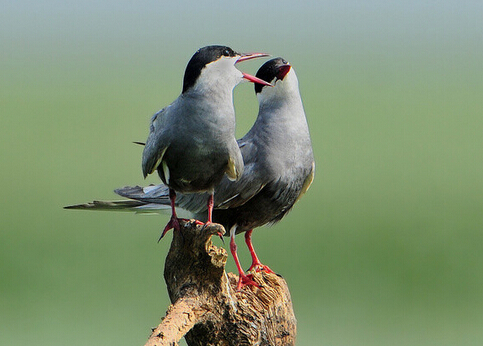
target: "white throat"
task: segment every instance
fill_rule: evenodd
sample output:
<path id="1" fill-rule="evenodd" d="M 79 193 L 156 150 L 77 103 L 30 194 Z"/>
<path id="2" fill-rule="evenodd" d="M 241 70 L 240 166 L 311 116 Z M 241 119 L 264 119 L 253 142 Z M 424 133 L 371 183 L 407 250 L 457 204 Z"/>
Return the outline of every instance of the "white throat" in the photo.
<path id="1" fill-rule="evenodd" d="M 193 91 L 199 93 L 206 93 L 207 95 L 214 96 L 213 94 L 221 94 L 225 95 L 228 93 L 232 93 L 235 86 L 243 80 L 243 75 L 234 65 L 236 61 L 237 57 L 228 57 L 222 56 L 221 58 L 206 65 L 202 70 L 198 79 L 193 87 Z"/>

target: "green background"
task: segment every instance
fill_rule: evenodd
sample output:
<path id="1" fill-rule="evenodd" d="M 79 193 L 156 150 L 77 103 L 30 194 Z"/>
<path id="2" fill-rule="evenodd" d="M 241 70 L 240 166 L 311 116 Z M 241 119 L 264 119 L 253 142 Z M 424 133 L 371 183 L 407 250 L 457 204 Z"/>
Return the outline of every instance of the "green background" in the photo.
<path id="1" fill-rule="evenodd" d="M 274 227 L 255 230 L 254 242 L 262 261 L 286 278 L 290 287 L 298 323 L 298 345 L 481 345 L 483 341 L 483 24 L 483 3 L 476 1 L 407 1 L 402 4 L 390 1 L 226 2 L 118 1 L 3 1 L 0 13 L 0 124 L 1 195 L 0 270 L 0 345 L 143 345 L 152 327 L 157 325 L 169 303 L 161 273 L 171 236 L 160 243 L 156 241 L 168 217 L 62 210 L 65 205 L 115 197 L 113 188 L 159 181 L 154 176 L 143 182 L 140 166 L 142 148 L 131 143 L 146 139 L 150 115 L 178 97 L 185 65 L 196 49 L 207 44 L 226 44 L 239 51 L 264 51 L 289 60 L 296 70 L 312 136 L 317 166 L 316 177 L 311 189 L 286 218 Z M 235 94 L 239 137 L 249 129 L 258 109 L 252 84 L 238 85 Z M 254 74 L 264 59 L 240 64 L 240 69 Z M 246 268 L 250 261 L 245 246 L 240 246 L 241 260 Z M 230 258 L 227 269 L 236 270 Z"/>

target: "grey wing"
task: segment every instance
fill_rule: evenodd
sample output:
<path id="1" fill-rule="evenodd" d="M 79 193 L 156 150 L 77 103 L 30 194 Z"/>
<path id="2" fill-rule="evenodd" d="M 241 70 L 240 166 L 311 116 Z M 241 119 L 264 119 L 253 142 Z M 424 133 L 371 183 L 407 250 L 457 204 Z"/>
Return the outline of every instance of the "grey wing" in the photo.
<path id="1" fill-rule="evenodd" d="M 215 204 L 215 208 L 224 209 L 237 207 L 244 204 L 259 192 L 269 181 L 268 177 L 264 175 L 263 168 L 263 163 L 258 160 L 257 146 L 250 141 L 239 140 L 238 142 L 244 163 L 244 170 L 242 176 L 236 181 L 231 181 L 226 177 L 224 177 L 218 186 L 216 186 L 214 194 Z"/>
<path id="2" fill-rule="evenodd" d="M 166 129 L 166 124 L 171 106 L 169 105 L 152 116 L 150 127 L 150 132 L 144 148 L 142 160 L 142 166 L 144 177 L 154 172 L 158 167 L 162 160 L 164 154 L 169 146 L 169 138 Z"/>
<path id="3" fill-rule="evenodd" d="M 314 179 L 315 173 L 315 161 L 312 161 L 311 168 L 308 174 L 304 180 L 301 190 L 301 191 L 297 198 L 295 202 L 296 202 L 307 192 L 311 185 Z"/>
<path id="4" fill-rule="evenodd" d="M 115 193 L 123 197 L 146 203 L 168 206 L 170 205 L 169 192 L 169 188 L 163 184 L 151 185 L 145 187 L 137 186 L 126 186 L 115 190 Z M 184 194 L 178 193 L 176 199 L 176 206 L 193 213 L 197 213 L 205 211 L 207 208 L 207 200 L 209 195 L 205 193 Z"/>
<path id="5" fill-rule="evenodd" d="M 257 160 L 256 146 L 249 142 L 238 141 L 239 145 L 245 164 L 243 173 L 237 181 L 232 181 L 225 175 L 219 184 L 215 187 L 214 194 L 214 209 L 222 209 L 233 208 L 244 204 L 259 192 L 268 182 L 263 173 Z M 182 208 L 190 211 L 194 213 L 200 213 L 207 210 L 207 205 L 208 193 L 196 194 L 177 194 L 176 204 Z"/>
<path id="6" fill-rule="evenodd" d="M 239 147 L 238 142 L 234 140 L 230 151 L 231 151 L 227 168 L 225 172 L 229 180 L 233 181 L 237 181 L 243 175 L 244 169 L 244 160 Z"/>
<path id="7" fill-rule="evenodd" d="M 214 200 L 215 208 L 222 209 L 233 208 L 244 204 L 259 192 L 270 180 L 266 177 L 257 159 L 257 150 L 255 144 L 238 141 L 245 165 L 244 171 L 241 177 L 236 181 L 232 181 L 225 175 L 221 182 L 215 187 L 214 196 Z M 143 187 L 138 186 L 132 187 L 125 187 L 115 190 L 116 193 L 124 197 L 141 201 L 160 204 L 169 205 L 169 190 L 167 186 L 162 184 Z M 176 199 L 176 205 L 181 208 L 194 213 L 200 213 L 207 210 L 208 193 L 204 193 L 182 194 L 178 193 Z"/>
<path id="8" fill-rule="evenodd" d="M 115 193 L 123 197 L 131 199 L 148 203 L 153 203 L 166 205 L 170 205 L 169 194 L 169 188 L 163 184 L 157 185 L 150 185 L 145 187 L 137 186 L 127 186 L 114 190 Z"/>
<path id="9" fill-rule="evenodd" d="M 139 213 L 153 213 L 164 214 L 168 210 L 170 210 L 170 207 L 162 204 L 153 203 L 149 203 L 136 200 L 122 200 L 118 201 L 95 201 L 81 204 L 65 206 L 64 209 L 92 210 L 105 211 L 125 211 Z"/>
<path id="10" fill-rule="evenodd" d="M 214 209 L 224 209 L 233 208 L 244 204 L 259 192 L 265 185 L 260 179 L 256 179 L 254 175 L 249 172 L 251 172 L 250 167 L 245 166 L 245 172 L 239 180 L 235 181 L 230 180 L 225 175 L 219 185 L 215 187 L 214 196 Z M 208 193 L 195 193 L 193 194 L 177 194 L 176 205 L 195 214 L 201 213 L 207 210 L 207 202 L 209 195 Z"/>

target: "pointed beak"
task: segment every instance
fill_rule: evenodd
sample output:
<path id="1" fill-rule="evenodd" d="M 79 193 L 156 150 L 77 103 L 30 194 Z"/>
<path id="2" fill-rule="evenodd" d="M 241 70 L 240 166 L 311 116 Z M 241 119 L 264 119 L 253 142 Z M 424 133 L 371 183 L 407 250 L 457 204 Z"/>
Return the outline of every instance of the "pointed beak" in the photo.
<path id="1" fill-rule="evenodd" d="M 269 54 L 263 53 L 242 53 L 240 57 L 237 60 L 235 64 L 257 58 L 270 56 Z M 273 87 L 271 84 L 259 78 L 246 73 L 242 72 L 244 78 L 249 81 L 255 83 Z"/>
<path id="2" fill-rule="evenodd" d="M 267 57 L 271 55 L 264 53 L 242 53 L 240 57 L 236 62 L 237 63 L 253 59 L 263 57 Z"/>
<path id="3" fill-rule="evenodd" d="M 246 73 L 242 72 L 244 78 L 249 81 L 254 83 L 261 84 L 267 86 L 273 87 L 273 85 L 259 78 Z"/>
<path id="4" fill-rule="evenodd" d="M 280 66 L 279 69 L 277 76 L 277 78 L 283 80 L 286 75 L 287 75 L 291 68 L 291 65 L 287 64 Z"/>

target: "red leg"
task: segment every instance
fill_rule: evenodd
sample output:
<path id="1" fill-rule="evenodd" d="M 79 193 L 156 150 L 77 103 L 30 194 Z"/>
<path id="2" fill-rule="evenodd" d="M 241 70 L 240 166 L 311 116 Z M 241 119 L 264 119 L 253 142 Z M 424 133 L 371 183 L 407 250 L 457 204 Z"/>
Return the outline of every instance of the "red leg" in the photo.
<path id="1" fill-rule="evenodd" d="M 211 224 L 212 222 L 212 216 L 214 205 L 214 195 L 212 194 L 210 194 L 207 204 L 207 210 L 208 214 L 207 221 L 205 225 Z M 218 233 L 218 235 L 224 243 L 223 234 L 219 233 Z"/>
<path id="2" fill-rule="evenodd" d="M 230 249 L 239 273 L 239 280 L 237 286 L 237 291 L 240 291 L 243 286 L 248 285 L 253 285 L 257 287 L 261 287 L 256 282 L 252 280 L 252 274 L 246 275 L 244 272 L 240 264 L 237 254 L 237 246 L 235 242 L 235 237 L 234 232 L 231 236 L 230 245 Z"/>
<path id="3" fill-rule="evenodd" d="M 207 205 L 208 213 L 207 223 L 211 223 L 212 221 L 212 216 L 214 204 L 214 195 L 212 194 L 211 193 L 208 199 Z"/>
<path id="4" fill-rule="evenodd" d="M 176 212 L 175 207 L 176 192 L 172 189 L 169 189 L 169 196 L 171 203 L 172 215 L 170 220 L 166 226 L 165 227 L 158 241 L 161 240 L 170 229 L 179 230 L 180 230 L 180 227 Z"/>
<path id="5" fill-rule="evenodd" d="M 259 273 L 262 269 L 263 270 L 269 273 L 275 273 L 267 266 L 262 264 L 258 258 L 253 247 L 253 245 L 251 239 L 251 235 L 253 230 L 250 230 L 245 233 L 245 241 L 250 252 L 252 259 L 252 264 L 248 271 L 256 270 L 254 271 Z"/>

